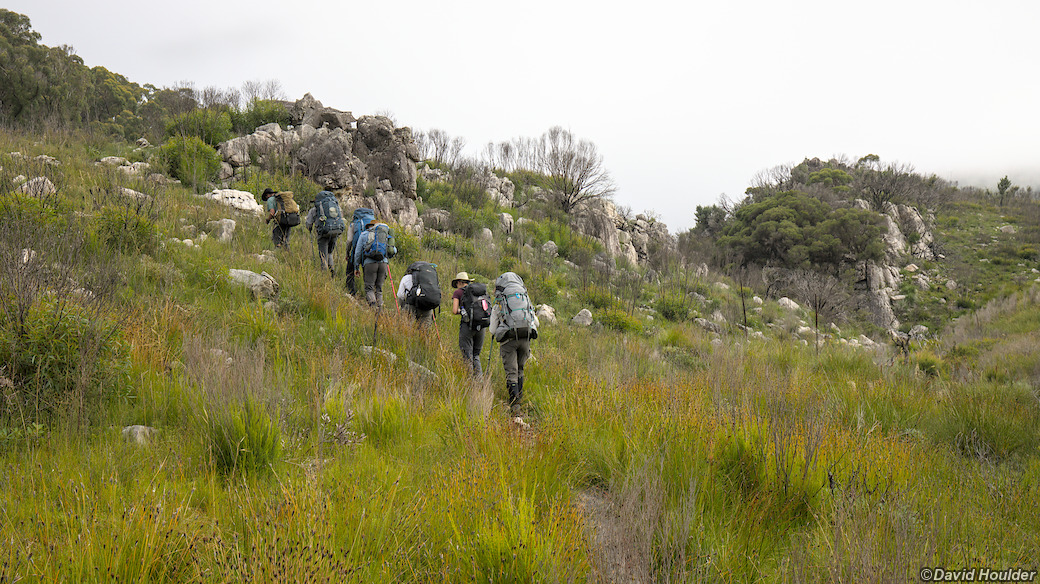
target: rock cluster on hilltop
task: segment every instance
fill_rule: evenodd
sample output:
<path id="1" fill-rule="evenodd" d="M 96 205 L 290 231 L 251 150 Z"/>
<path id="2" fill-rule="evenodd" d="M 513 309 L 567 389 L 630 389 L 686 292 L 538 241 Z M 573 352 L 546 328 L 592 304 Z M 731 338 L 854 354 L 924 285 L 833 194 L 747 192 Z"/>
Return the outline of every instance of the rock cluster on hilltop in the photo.
<path id="1" fill-rule="evenodd" d="M 231 178 L 239 168 L 285 160 L 322 187 L 337 193 L 342 204 L 352 206 L 364 205 L 373 208 L 385 219 L 393 219 L 403 226 L 415 229 L 421 229 L 414 201 L 416 197 L 416 163 L 420 158 L 409 127 L 396 128 L 392 120 L 383 116 L 365 116 L 355 119 L 351 113 L 325 107 L 308 94 L 288 107 L 296 125 L 287 131 L 274 123 L 259 127 L 252 134 L 230 140 L 219 145 L 218 149 L 225 166 L 224 175 Z"/>

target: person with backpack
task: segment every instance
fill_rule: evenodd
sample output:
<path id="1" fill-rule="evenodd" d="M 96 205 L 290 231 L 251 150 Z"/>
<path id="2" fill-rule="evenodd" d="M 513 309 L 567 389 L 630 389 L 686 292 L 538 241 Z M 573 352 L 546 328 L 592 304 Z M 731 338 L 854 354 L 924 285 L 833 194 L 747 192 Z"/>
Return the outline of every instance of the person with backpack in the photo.
<path id="1" fill-rule="evenodd" d="M 292 191 L 277 192 L 270 188 L 266 188 L 261 196 L 268 214 L 264 222 L 269 224 L 273 219 L 276 223 L 272 231 L 272 241 L 275 248 L 284 247 L 288 250 L 291 227 L 300 224 L 299 208 L 294 199 Z"/>
<path id="2" fill-rule="evenodd" d="M 519 412 L 519 406 L 523 399 L 524 375 L 524 365 L 530 355 L 530 341 L 537 338 L 538 320 L 524 284 L 522 278 L 514 272 L 507 272 L 497 277 L 495 285 L 495 302 L 490 316 L 489 327 L 496 341 L 500 343 L 500 355 L 503 361 L 507 388 L 511 409 L 514 415 Z"/>
<path id="3" fill-rule="evenodd" d="M 351 295 L 357 296 L 357 288 L 355 280 L 355 275 L 361 266 L 354 265 L 354 257 L 359 237 L 363 233 L 368 222 L 375 219 L 375 215 L 373 209 L 360 207 L 354 211 L 346 232 L 346 241 L 348 241 L 347 256 L 346 260 L 347 264 L 346 286 Z"/>
<path id="4" fill-rule="evenodd" d="M 369 305 L 376 308 L 381 308 L 383 304 L 382 295 L 382 286 L 387 276 L 389 260 L 396 252 L 394 236 L 385 223 L 381 223 L 373 218 L 366 224 L 365 231 L 359 235 L 353 257 L 353 264 L 355 271 L 360 271 L 363 278 L 366 299 Z"/>
<path id="5" fill-rule="evenodd" d="M 435 264 L 422 261 L 416 261 L 411 264 L 400 282 L 397 293 L 397 297 L 401 302 L 405 311 L 414 316 L 421 327 L 434 322 L 435 312 L 440 306 L 441 298 L 441 292 Z"/>
<path id="6" fill-rule="evenodd" d="M 463 359 L 470 368 L 473 376 L 478 378 L 483 375 L 480 360 L 486 330 L 490 325 L 490 317 L 492 309 L 491 299 L 488 297 L 486 285 L 472 281 L 467 272 L 459 272 L 451 283 L 454 290 L 452 297 L 452 313 L 460 315 L 459 346 Z"/>
<path id="7" fill-rule="evenodd" d="M 305 223 L 307 230 L 315 232 L 319 257 L 322 269 L 327 269 L 332 277 L 335 277 L 333 254 L 338 238 L 346 228 L 346 223 L 335 195 L 329 191 L 320 191 L 317 195 L 311 208 L 306 216 Z"/>

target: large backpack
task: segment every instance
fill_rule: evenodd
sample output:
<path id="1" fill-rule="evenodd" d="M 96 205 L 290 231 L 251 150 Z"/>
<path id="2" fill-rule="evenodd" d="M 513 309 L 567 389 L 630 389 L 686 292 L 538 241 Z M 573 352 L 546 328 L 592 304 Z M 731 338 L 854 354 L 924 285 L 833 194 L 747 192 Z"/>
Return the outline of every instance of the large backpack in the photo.
<path id="1" fill-rule="evenodd" d="M 372 230 L 372 237 L 367 240 L 363 252 L 363 258 L 378 261 L 388 260 L 396 254 L 395 240 L 393 235 L 388 226 L 384 223 L 377 223 Z"/>
<path id="2" fill-rule="evenodd" d="M 315 205 L 317 210 L 316 227 L 316 231 L 318 235 L 325 236 L 340 235 L 345 231 L 346 225 L 339 205 L 334 194 L 328 191 L 320 191 L 315 201 Z"/>
<path id="3" fill-rule="evenodd" d="M 365 230 L 366 225 L 375 218 L 374 210 L 367 208 L 356 208 L 352 216 L 353 233 L 348 252 L 348 257 L 353 258 L 354 251 L 361 235 Z"/>
<path id="4" fill-rule="evenodd" d="M 276 215 L 279 225 L 286 227 L 292 227 L 300 224 L 299 207 L 295 201 L 293 192 L 289 191 L 276 192 L 276 196 L 279 208 Z"/>
<path id="5" fill-rule="evenodd" d="M 464 288 L 460 304 L 463 322 L 469 323 L 469 329 L 476 330 L 487 328 L 490 324 L 491 300 L 487 293 L 487 285 L 477 282 L 471 282 Z"/>
<path id="6" fill-rule="evenodd" d="M 421 310 L 431 310 L 439 307 L 441 302 L 441 292 L 435 264 L 421 261 L 411 263 L 406 273 L 412 276 L 412 284 L 406 294 L 406 304 L 412 305 Z"/>
<path id="7" fill-rule="evenodd" d="M 511 339 L 537 339 L 537 328 L 535 312 L 522 279 L 516 273 L 506 272 L 496 280 L 495 293 L 495 300 L 498 305 L 504 326 L 500 325 L 494 333 L 499 342 Z"/>

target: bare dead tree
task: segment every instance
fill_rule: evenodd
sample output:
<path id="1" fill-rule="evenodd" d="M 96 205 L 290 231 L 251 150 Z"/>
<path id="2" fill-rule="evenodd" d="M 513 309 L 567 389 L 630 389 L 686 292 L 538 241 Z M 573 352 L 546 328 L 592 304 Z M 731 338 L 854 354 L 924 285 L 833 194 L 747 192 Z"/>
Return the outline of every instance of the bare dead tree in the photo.
<path id="1" fill-rule="evenodd" d="M 592 142 L 578 139 L 569 131 L 559 126 L 555 126 L 539 137 L 537 154 L 538 168 L 545 177 L 547 189 L 562 211 L 569 212 L 585 202 L 611 196 L 616 190 L 615 183 L 603 164 L 603 159 Z"/>
<path id="2" fill-rule="evenodd" d="M 815 348 L 817 356 L 819 351 L 819 325 L 822 316 L 825 322 L 832 321 L 841 311 L 848 297 L 847 287 L 839 280 L 831 275 L 812 270 L 799 270 L 791 275 L 794 292 L 814 313 Z"/>

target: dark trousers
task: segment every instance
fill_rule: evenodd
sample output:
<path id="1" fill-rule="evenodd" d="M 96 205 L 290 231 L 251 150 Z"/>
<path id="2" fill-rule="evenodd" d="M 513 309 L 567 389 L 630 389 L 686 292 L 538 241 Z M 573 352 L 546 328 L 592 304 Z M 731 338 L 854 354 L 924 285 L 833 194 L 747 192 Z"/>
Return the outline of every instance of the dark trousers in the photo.
<path id="1" fill-rule="evenodd" d="M 417 308 L 416 306 L 408 304 L 401 304 L 401 310 L 413 316 L 420 326 L 424 327 L 434 323 L 434 309 L 429 309 L 425 310 Z"/>
<path id="2" fill-rule="evenodd" d="M 476 376 L 482 375 L 482 369 L 480 361 L 484 339 L 486 329 L 472 330 L 469 325 L 469 323 L 461 322 L 459 332 L 459 347 L 462 354 L 463 360 L 471 370 L 472 374 Z"/>
<path id="3" fill-rule="evenodd" d="M 272 230 L 272 241 L 275 248 L 282 247 L 289 248 L 289 238 L 291 227 L 276 224 Z"/>
<path id="4" fill-rule="evenodd" d="M 363 275 L 365 294 L 368 304 L 373 307 L 381 308 L 383 304 L 382 295 L 382 287 L 388 272 L 388 267 L 386 263 L 382 262 L 372 262 L 363 266 Z"/>
<path id="5" fill-rule="evenodd" d="M 331 271 L 334 269 L 334 251 L 337 243 L 338 235 L 317 235 L 317 246 L 322 268 Z"/>

